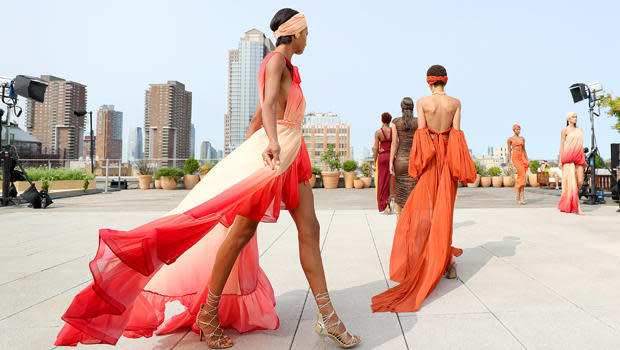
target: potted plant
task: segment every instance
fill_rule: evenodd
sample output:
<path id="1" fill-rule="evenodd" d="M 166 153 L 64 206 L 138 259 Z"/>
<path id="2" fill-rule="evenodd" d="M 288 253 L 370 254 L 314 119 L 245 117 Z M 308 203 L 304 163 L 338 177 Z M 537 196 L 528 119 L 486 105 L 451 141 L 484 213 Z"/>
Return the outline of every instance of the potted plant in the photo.
<path id="1" fill-rule="evenodd" d="M 317 176 L 320 176 L 322 171 L 320 168 L 316 167 L 312 167 L 311 169 L 312 173 L 312 177 L 310 179 L 310 184 L 313 189 L 316 185 L 317 180 Z M 318 187 L 320 187 L 319 185 Z"/>
<path id="2" fill-rule="evenodd" d="M 200 180 L 202 180 L 206 174 L 210 172 L 213 168 L 216 165 L 213 163 L 206 163 L 201 166 L 200 167 Z"/>
<path id="3" fill-rule="evenodd" d="M 496 166 L 494 167 L 489 168 L 488 172 L 490 177 L 492 177 L 492 183 L 493 187 L 502 187 L 503 180 L 501 174 L 501 169 Z"/>
<path id="4" fill-rule="evenodd" d="M 357 162 L 353 160 L 348 160 L 343 163 L 343 164 L 345 188 L 346 188 L 350 189 L 354 187 L 354 182 L 356 175 L 355 170 L 357 170 L 358 166 Z"/>
<path id="5" fill-rule="evenodd" d="M 154 185 L 155 189 L 162 189 L 161 180 L 161 176 L 156 170 L 154 180 Z"/>
<path id="6" fill-rule="evenodd" d="M 514 176 L 515 174 L 514 168 L 510 167 L 505 167 L 503 170 L 504 175 L 503 178 L 503 186 L 506 187 L 510 187 L 514 186 L 515 180 Z"/>
<path id="7" fill-rule="evenodd" d="M 90 185 L 90 181 L 96 178 L 96 175 L 92 173 L 88 174 L 88 172 L 84 177 L 82 187 L 83 191 L 86 192 L 88 191 Z"/>
<path id="8" fill-rule="evenodd" d="M 137 173 L 138 171 L 139 188 L 143 190 L 150 189 L 152 180 L 152 175 L 153 169 L 148 162 L 144 161 L 140 161 L 136 163 Z"/>
<path id="9" fill-rule="evenodd" d="M 538 187 L 539 185 L 537 179 L 537 175 L 538 169 L 540 166 L 540 162 L 536 160 L 530 162 L 530 172 L 532 173 L 528 173 L 528 178 L 530 186 L 534 187 Z"/>
<path id="10" fill-rule="evenodd" d="M 492 182 L 492 178 L 490 177 L 487 169 L 484 169 L 481 175 L 481 179 L 480 183 L 482 187 L 490 187 Z"/>
<path id="11" fill-rule="evenodd" d="M 175 190 L 180 179 L 184 174 L 183 170 L 177 168 L 169 167 L 165 167 L 157 170 L 156 173 L 156 178 L 159 177 L 161 181 L 161 185 L 163 189 L 168 190 Z"/>
<path id="12" fill-rule="evenodd" d="M 477 162 L 474 162 L 474 164 L 476 169 L 477 177 L 476 175 L 476 180 L 472 183 L 467 184 L 467 186 L 471 188 L 475 188 L 480 186 L 480 181 L 481 177 L 485 170 L 484 166 L 483 166 Z"/>
<path id="13" fill-rule="evenodd" d="M 200 170 L 200 164 L 195 158 L 191 157 L 185 161 L 184 167 L 184 171 L 185 175 L 183 177 L 183 182 L 186 189 L 191 189 L 195 187 L 200 180 L 199 174 L 195 174 Z"/>
<path id="14" fill-rule="evenodd" d="M 368 161 L 366 162 L 365 162 L 361 165 L 360 170 L 361 171 L 363 176 L 361 178 L 362 182 L 363 180 L 364 186 L 365 188 L 369 188 L 371 186 L 372 180 L 372 163 Z"/>
<path id="15" fill-rule="evenodd" d="M 335 145 L 329 143 L 328 149 L 322 156 L 322 161 L 326 163 L 330 171 L 322 171 L 323 186 L 327 189 L 332 189 L 337 188 L 340 177 L 341 161 L 340 163 L 339 154 L 335 150 Z"/>
<path id="16" fill-rule="evenodd" d="M 364 183 L 356 174 L 354 181 L 354 188 L 357 189 L 363 189 L 364 187 Z"/>
<path id="17" fill-rule="evenodd" d="M 41 189 L 46 191 L 49 192 L 50 183 L 48 178 L 42 178 L 41 181 Z"/>

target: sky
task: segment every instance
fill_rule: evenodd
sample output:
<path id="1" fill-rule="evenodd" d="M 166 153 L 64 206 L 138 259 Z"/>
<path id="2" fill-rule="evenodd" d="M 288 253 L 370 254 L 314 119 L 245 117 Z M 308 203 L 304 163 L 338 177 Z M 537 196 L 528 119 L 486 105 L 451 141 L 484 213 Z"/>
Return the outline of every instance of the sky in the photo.
<path id="1" fill-rule="evenodd" d="M 223 148 L 227 92 L 228 50 L 235 49 L 246 31 L 256 27 L 272 38 L 269 22 L 277 10 L 284 7 L 296 8 L 307 16 L 309 30 L 308 45 L 304 54 L 293 58 L 300 71 L 308 112 L 335 112 L 351 127 L 351 143 L 358 159 L 364 147 L 371 147 L 374 133 L 380 126 L 380 113 L 389 112 L 395 117 L 400 116 L 400 100 L 407 95 L 415 100 L 430 94 L 424 77 L 430 64 L 443 64 L 449 75 L 447 93 L 460 99 L 462 104 L 462 124 L 469 146 L 477 156 L 486 154 L 488 146 L 504 146 L 514 123 L 521 125 L 528 155 L 533 159 L 557 159 L 566 112 L 576 111 L 585 137 L 585 146 L 590 146 L 590 123 L 586 102 L 573 104 L 568 87 L 573 83 L 599 81 L 607 92 L 620 96 L 620 46 L 617 42 L 620 32 L 617 22 L 620 5 L 617 1 L 599 1 L 595 4 L 582 1 L 391 1 L 123 1 L 58 1 L 12 1 L 1 4 L 3 22 L 0 49 L 0 76 L 51 74 L 87 85 L 89 110 L 96 111 L 102 104 L 111 104 L 124 113 L 124 130 L 144 125 L 144 94 L 149 85 L 178 79 L 193 93 L 192 120 L 196 128 L 196 155 L 201 141 L 210 141 L 219 149 Z M 613 130 L 614 119 L 603 114 L 595 119 L 595 133 L 603 158 L 610 158 L 610 143 L 620 142 L 620 134 Z M 17 122 L 25 126 L 25 113 Z"/>

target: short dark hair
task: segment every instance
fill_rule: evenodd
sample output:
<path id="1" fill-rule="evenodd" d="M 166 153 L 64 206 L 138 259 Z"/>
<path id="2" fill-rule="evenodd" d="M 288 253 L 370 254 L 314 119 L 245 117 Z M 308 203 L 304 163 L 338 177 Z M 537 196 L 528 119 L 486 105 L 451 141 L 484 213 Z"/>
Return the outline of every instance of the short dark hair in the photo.
<path id="1" fill-rule="evenodd" d="M 276 12 L 270 23 L 270 29 L 274 32 L 284 23 L 294 16 L 300 12 L 290 8 L 284 8 Z M 276 47 L 282 44 L 287 44 L 292 42 L 292 36 L 282 36 L 277 39 L 276 43 Z"/>
<path id="2" fill-rule="evenodd" d="M 447 76 L 447 73 L 446 68 L 440 65 L 432 65 L 427 71 L 427 77 L 430 76 Z M 446 84 L 442 81 L 438 81 L 433 84 L 434 85 L 444 85 Z"/>
<path id="3" fill-rule="evenodd" d="M 389 124 L 391 122 L 392 118 L 391 114 L 387 112 L 383 112 L 381 116 L 381 119 L 384 124 Z"/>

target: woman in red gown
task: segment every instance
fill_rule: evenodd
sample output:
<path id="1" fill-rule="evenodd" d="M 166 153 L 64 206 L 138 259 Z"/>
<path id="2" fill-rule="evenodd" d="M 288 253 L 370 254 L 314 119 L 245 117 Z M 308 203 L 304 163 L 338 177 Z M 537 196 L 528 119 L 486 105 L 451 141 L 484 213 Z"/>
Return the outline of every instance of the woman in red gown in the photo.
<path id="1" fill-rule="evenodd" d="M 583 133 L 580 127 L 576 126 L 577 120 L 577 115 L 574 111 L 567 114 L 567 126 L 562 130 L 561 137 L 560 157 L 559 166 L 562 170 L 562 195 L 558 205 L 558 209 L 563 212 L 570 213 L 576 213 L 583 215 L 579 202 L 579 196 L 578 192 L 584 181 L 584 166 L 586 165 L 585 156 L 583 150 Z"/>
<path id="2" fill-rule="evenodd" d="M 242 333 L 260 329 L 277 329 L 280 323 L 275 312 L 274 292 L 258 261 L 258 250 L 255 232 L 259 222 L 276 222 L 282 208 L 289 210 L 299 230 L 300 260 L 318 306 L 316 330 L 322 337 L 328 336 L 341 346 L 352 347 L 361 341 L 359 337 L 350 335 L 335 313 L 328 294 L 319 247 L 319 225 L 315 214 L 312 191 L 307 182 L 311 175 L 310 164 L 301 129 L 305 106 L 298 70 L 291 63 L 292 54 L 303 54 L 308 33 L 305 16 L 292 9 L 282 9 L 276 13 L 271 23 L 277 42 L 277 49 L 264 58 L 258 77 L 259 103 L 244 143 L 210 171 L 176 208 L 163 217 L 129 231 L 101 229 L 97 255 L 90 265 L 94 281 L 78 294 L 62 318 L 67 323 L 58 335 L 55 345 L 68 345 L 104 343 L 115 344 L 120 336 L 137 337 L 170 333 L 181 327 L 191 327 L 205 337 L 209 348 L 227 348 L 234 345 L 220 327 L 233 328 Z M 184 307 L 183 311 L 171 317 L 165 315 L 166 304 L 178 300 Z"/>
<path id="3" fill-rule="evenodd" d="M 462 250 L 452 247 L 452 219 L 458 181 L 464 184 L 474 182 L 476 178 L 475 166 L 470 156 L 463 132 L 460 129 L 460 101 L 445 94 L 444 87 L 447 82 L 447 74 L 444 67 L 436 65 L 429 68 L 426 77 L 433 95 L 418 100 L 418 128 L 415 134 L 411 151 L 409 171 L 411 177 L 418 178 L 418 182 L 412 192 L 403 209 L 397 224 L 390 261 L 390 278 L 400 284 L 372 298 L 372 308 L 374 312 L 386 311 L 397 312 L 417 311 L 425 298 L 430 294 L 446 271 L 449 277 L 456 278 L 453 257 L 462 254 Z"/>
<path id="4" fill-rule="evenodd" d="M 517 192 L 516 199 L 517 203 L 522 205 L 526 204 L 524 193 L 524 188 L 526 184 L 527 171 L 529 168 L 529 162 L 525 148 L 525 138 L 520 136 L 521 127 L 516 124 L 512 127 L 514 135 L 507 140 L 508 151 L 510 152 L 509 157 L 511 165 L 515 167 L 517 171 L 517 179 L 514 188 Z"/>
<path id="5" fill-rule="evenodd" d="M 391 184 L 390 159 L 392 136 L 392 131 L 390 124 L 392 118 L 390 114 L 386 112 L 381 115 L 382 125 L 381 129 L 377 130 L 375 134 L 375 140 L 373 148 L 375 161 L 377 164 L 377 201 L 379 211 L 388 214 Z"/>

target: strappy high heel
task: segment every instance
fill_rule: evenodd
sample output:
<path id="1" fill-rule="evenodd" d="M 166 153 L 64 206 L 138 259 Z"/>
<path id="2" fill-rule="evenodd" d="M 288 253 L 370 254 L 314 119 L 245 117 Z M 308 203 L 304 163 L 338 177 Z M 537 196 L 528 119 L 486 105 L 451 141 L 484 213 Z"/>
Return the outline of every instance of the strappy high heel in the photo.
<path id="1" fill-rule="evenodd" d="M 336 315 L 332 305 L 332 310 L 330 314 L 326 316 L 322 315 L 320 310 L 332 304 L 328 293 L 324 293 L 318 293 L 315 295 L 315 299 L 319 308 L 319 312 L 317 315 L 317 322 L 315 328 L 316 333 L 321 337 L 324 349 L 326 348 L 325 341 L 326 336 L 333 340 L 335 344 L 342 348 L 351 348 L 357 345 L 361 342 L 361 339 L 349 333 L 340 319 L 333 323 L 327 324 L 332 317 Z M 340 324 L 346 329 L 338 334 Z M 347 335 L 351 342 L 345 342 Z"/>
<path id="2" fill-rule="evenodd" d="M 448 279 L 456 279 L 457 277 L 455 263 L 452 263 L 448 268 L 446 271 L 445 276 Z"/>
<path id="3" fill-rule="evenodd" d="M 230 348 L 234 345 L 222 345 L 222 341 L 231 338 L 224 336 L 222 328 L 220 326 L 219 321 L 216 326 L 213 322 L 217 318 L 219 301 L 222 295 L 217 296 L 212 294 L 209 290 L 206 303 L 201 305 L 200 309 L 197 315 L 196 321 L 200 329 L 200 342 L 205 336 L 208 347 L 212 349 L 223 349 Z M 210 333 L 206 335 L 205 330 L 208 327 L 215 329 Z M 210 317 L 209 321 L 202 321 L 199 317 L 204 316 Z M 210 343 L 209 340 L 215 338 L 215 341 Z"/>

